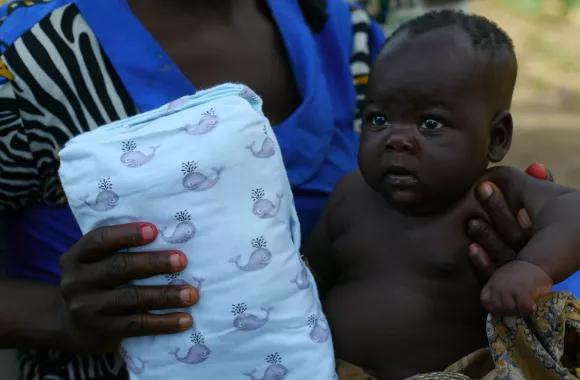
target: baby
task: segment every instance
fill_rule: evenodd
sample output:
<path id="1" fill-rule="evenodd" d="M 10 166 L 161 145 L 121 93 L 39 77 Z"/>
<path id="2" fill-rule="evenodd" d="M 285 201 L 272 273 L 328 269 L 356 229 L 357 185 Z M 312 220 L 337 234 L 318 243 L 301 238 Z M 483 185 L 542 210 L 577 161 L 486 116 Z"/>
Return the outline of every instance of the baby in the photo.
<path id="1" fill-rule="evenodd" d="M 359 158 L 359 170 L 348 175 L 336 186 L 321 220 L 303 251 L 317 280 L 326 316 L 332 331 L 336 356 L 373 372 L 381 379 L 400 379 L 420 373 L 442 370 L 457 360 L 487 345 L 485 330 L 486 313 L 480 300 L 482 285 L 466 254 L 469 243 L 464 226 L 469 218 L 483 213 L 473 195 L 473 188 L 484 175 L 489 163 L 502 161 L 511 145 L 513 122 L 509 111 L 517 74 L 517 64 L 512 41 L 499 27 L 485 18 L 454 11 L 441 11 L 424 15 L 404 25 L 387 41 L 372 70 L 364 112 Z M 569 264 L 555 260 L 548 265 L 528 246 L 521 252 L 519 260 L 499 269 L 486 286 L 502 312 L 515 313 L 533 303 L 536 296 L 550 289 L 555 268 L 564 271 Z M 557 185 L 543 184 L 503 167 L 489 172 L 501 186 L 519 181 L 536 188 Z M 531 198 L 525 187 L 517 190 L 522 194 L 521 206 Z M 542 219 L 533 219 L 535 223 L 542 224 Z"/>

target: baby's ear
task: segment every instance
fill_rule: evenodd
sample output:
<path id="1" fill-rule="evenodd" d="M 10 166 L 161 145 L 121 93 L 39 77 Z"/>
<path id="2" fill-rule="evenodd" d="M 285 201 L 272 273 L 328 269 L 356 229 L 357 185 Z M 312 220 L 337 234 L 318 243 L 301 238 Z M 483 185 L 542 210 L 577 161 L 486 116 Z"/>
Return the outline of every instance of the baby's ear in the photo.
<path id="1" fill-rule="evenodd" d="M 502 160 L 508 152 L 512 142 L 513 124 L 512 114 L 507 109 L 498 114 L 492 123 L 490 139 L 490 143 L 488 149 L 488 158 L 491 163 L 496 163 Z"/>

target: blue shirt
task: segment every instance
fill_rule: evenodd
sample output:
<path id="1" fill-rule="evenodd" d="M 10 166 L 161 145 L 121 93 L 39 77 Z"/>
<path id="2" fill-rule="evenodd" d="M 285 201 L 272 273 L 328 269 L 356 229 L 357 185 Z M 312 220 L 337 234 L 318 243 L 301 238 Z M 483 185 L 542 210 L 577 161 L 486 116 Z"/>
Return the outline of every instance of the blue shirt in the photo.
<path id="1" fill-rule="evenodd" d="M 0 102 L 13 110 L 14 120 L 9 126 L 0 124 L 0 130 L 11 132 L 0 134 L 0 142 L 16 151 L 10 162 L 0 157 L 0 181 L 15 183 L 31 183 L 10 193 L 1 191 L 0 212 L 9 215 L 6 228 L 9 274 L 16 277 L 53 282 L 59 281 L 58 257 L 80 239 L 81 233 L 58 187 L 54 161 L 58 148 L 72 136 L 134 113 L 151 110 L 182 96 L 193 94 L 196 90 L 131 11 L 125 0 L 37 0 L 27 5 L 12 3 L 1 8 L 0 38 L 3 55 L 0 70 Z M 284 41 L 293 73 L 303 100 L 297 110 L 275 129 L 284 157 L 292 187 L 304 237 L 308 236 L 318 218 L 333 187 L 345 174 L 355 169 L 357 161 L 358 136 L 354 128 L 357 97 L 350 65 L 353 54 L 354 29 L 351 17 L 352 6 L 340 0 L 327 1 L 326 10 L 313 15 L 316 1 L 269 0 L 268 4 Z M 373 23 L 368 31 L 368 46 L 371 60 L 379 51 L 384 39 L 381 29 Z M 108 91 L 107 80 L 117 89 L 115 96 L 100 96 L 98 91 Z M 82 83 L 87 73 L 97 73 L 100 61 L 101 74 L 92 77 L 92 87 Z M 15 174 L 5 174 L 2 168 L 15 163 L 22 169 Z M 104 53 L 100 58 L 96 45 Z M 94 36 L 98 44 L 90 45 Z M 84 36 L 74 34 L 82 29 Z M 123 97 L 124 92 L 133 105 Z"/>

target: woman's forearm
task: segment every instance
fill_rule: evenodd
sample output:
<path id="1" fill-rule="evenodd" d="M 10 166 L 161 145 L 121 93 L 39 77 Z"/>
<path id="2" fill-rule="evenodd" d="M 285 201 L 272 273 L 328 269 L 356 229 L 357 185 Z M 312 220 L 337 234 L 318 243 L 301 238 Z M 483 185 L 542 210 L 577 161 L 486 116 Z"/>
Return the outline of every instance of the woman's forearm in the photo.
<path id="1" fill-rule="evenodd" d="M 8 279 L 0 279 L 0 339 L 0 348 L 21 348 L 58 349 L 63 348 L 67 345 L 66 334 L 62 325 L 62 299 L 60 293 L 60 289 L 58 285 Z"/>

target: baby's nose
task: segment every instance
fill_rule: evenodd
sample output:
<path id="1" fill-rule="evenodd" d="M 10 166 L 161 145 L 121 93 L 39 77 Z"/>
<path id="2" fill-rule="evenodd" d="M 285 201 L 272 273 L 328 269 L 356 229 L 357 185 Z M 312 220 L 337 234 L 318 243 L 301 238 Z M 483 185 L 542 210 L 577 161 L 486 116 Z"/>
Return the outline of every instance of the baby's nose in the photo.
<path id="1" fill-rule="evenodd" d="M 412 134 L 403 132 L 395 132 L 390 135 L 386 141 L 385 146 L 386 150 L 390 152 L 404 153 L 409 154 L 416 154 L 418 151 L 418 146 L 417 142 L 415 138 Z"/>

